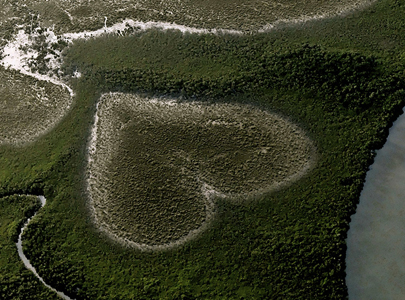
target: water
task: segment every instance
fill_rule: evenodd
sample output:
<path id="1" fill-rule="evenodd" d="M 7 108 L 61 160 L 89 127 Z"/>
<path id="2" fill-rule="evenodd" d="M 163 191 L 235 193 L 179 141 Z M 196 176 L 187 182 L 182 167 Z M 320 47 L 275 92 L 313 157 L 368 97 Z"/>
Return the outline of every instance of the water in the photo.
<path id="1" fill-rule="evenodd" d="M 22 245 L 22 236 L 24 231 L 27 227 L 32 219 L 35 217 L 36 213 L 30 218 L 29 218 L 22 228 L 20 233 L 18 237 L 18 241 L 16 244 L 19 256 L 22 261 L 27 269 L 29 269 L 41 282 L 41 283 L 49 289 L 55 292 L 59 296 L 63 299 L 68 300 L 72 300 L 71 298 L 66 295 L 62 292 L 58 291 L 52 287 L 47 284 L 43 279 L 37 272 L 23 252 Z M 41 208 L 45 206 L 46 202 L 46 198 L 43 196 L 38 196 L 38 197 L 41 202 Z"/>
<path id="2" fill-rule="evenodd" d="M 346 278 L 350 300 L 366 299 L 371 300 L 376 299 L 381 300 L 388 299 L 392 300 L 399 299 L 405 299 L 405 115 L 402 115 L 394 124 L 390 131 L 388 139 L 383 148 L 377 152 L 375 161 L 367 175 L 365 184 L 356 213 L 352 217 L 347 239 Z"/>

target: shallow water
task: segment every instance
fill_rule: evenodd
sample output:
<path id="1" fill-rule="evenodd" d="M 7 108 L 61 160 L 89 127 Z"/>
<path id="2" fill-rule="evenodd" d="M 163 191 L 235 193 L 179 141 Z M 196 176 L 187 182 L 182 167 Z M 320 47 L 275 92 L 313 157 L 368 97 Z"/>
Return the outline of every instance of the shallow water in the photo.
<path id="1" fill-rule="evenodd" d="M 32 265 L 26 256 L 23 251 L 22 244 L 22 236 L 24 231 L 27 227 L 32 219 L 35 217 L 36 213 L 32 217 L 27 220 L 27 221 L 21 229 L 21 231 L 18 237 L 18 241 L 16 244 L 19 256 L 22 261 L 27 269 L 29 269 L 40 281 L 44 286 L 53 291 L 60 297 L 63 299 L 68 300 L 72 300 L 71 298 L 66 295 L 62 292 L 58 291 L 46 283 L 45 282 L 42 277 L 38 274 L 36 270 Z M 46 202 L 46 198 L 43 196 L 38 196 L 38 197 L 41 202 L 41 208 L 45 206 Z"/>
<path id="2" fill-rule="evenodd" d="M 367 175 L 365 184 L 356 213 L 352 217 L 347 239 L 346 278 L 350 300 L 365 299 L 370 300 L 374 299 L 383 300 L 405 299 L 405 115 L 402 115 L 394 124 L 390 130 L 388 140 L 382 149 L 378 151 L 375 161 Z"/>

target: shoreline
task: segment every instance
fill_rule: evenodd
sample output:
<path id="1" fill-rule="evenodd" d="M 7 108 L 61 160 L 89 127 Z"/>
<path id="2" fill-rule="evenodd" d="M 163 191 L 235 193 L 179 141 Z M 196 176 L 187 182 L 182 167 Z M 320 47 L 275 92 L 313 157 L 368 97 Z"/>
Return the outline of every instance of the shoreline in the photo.
<path id="1" fill-rule="evenodd" d="M 405 189 L 402 184 L 405 177 L 404 159 L 403 155 L 405 148 L 404 139 L 405 115 L 400 115 L 389 130 L 389 134 L 383 147 L 377 151 L 374 163 L 370 165 L 356 211 L 351 218 L 350 227 L 347 233 L 346 272 L 346 283 L 349 291 L 349 295 L 355 299 L 382 299 L 386 297 L 392 299 L 400 297 L 405 293 L 405 289 L 401 283 L 405 278 L 405 267 L 400 264 L 402 255 L 401 250 L 405 242 L 403 226 L 405 222 L 402 214 L 405 210 L 405 206 L 401 196 L 405 193 Z"/>

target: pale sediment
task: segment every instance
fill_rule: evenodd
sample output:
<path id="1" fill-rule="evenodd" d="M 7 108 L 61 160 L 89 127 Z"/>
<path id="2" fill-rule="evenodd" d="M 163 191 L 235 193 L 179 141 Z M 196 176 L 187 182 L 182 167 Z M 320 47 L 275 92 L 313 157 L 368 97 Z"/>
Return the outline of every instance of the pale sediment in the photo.
<path id="1" fill-rule="evenodd" d="M 245 31 L 254 31 L 273 28 L 285 22 L 299 22 L 328 17 L 346 13 L 367 6 L 375 0 L 343 0 L 339 1 L 327 0 L 322 1 L 306 0 L 262 1 L 258 0 L 242 1 L 196 1 L 188 0 L 184 1 L 170 0 L 166 1 L 154 0 L 145 0 L 129 1 L 125 0 L 113 1 L 95 1 L 91 4 L 83 1 L 54 1 L 50 4 L 44 0 L 38 1 L 22 1 L 32 10 L 37 12 L 41 17 L 43 23 L 47 25 L 54 24 L 62 30 L 79 28 L 83 30 L 111 25 L 103 19 L 106 17 L 115 23 L 128 17 L 143 22 L 153 21 L 157 23 L 173 23 L 186 26 L 190 28 L 200 28 Z"/>
<path id="2" fill-rule="evenodd" d="M 62 79 L 61 66 L 63 62 L 61 55 L 63 48 L 75 40 L 93 38 L 107 34 L 124 34 L 125 32 L 142 31 L 150 29 L 171 30 L 178 30 L 184 33 L 202 34 L 207 33 L 217 34 L 221 33 L 232 34 L 242 34 L 248 31 L 263 32 L 275 29 L 281 26 L 292 25 L 309 21 L 331 17 L 335 15 L 342 15 L 369 5 L 375 0 L 345 0 L 338 3 L 334 1 L 312 2 L 304 1 L 270 2 L 266 3 L 262 1 L 245 3 L 229 2 L 206 2 L 208 3 L 168 1 L 156 3 L 152 1 L 136 1 L 130 5 L 127 1 L 104 1 L 98 5 L 87 6 L 87 4 L 75 1 L 58 1 L 51 3 L 47 1 L 21 1 L 22 5 L 26 5 L 38 13 L 38 17 L 42 20 L 31 29 L 28 35 L 23 26 L 1 50 L 1 58 L 0 64 L 6 68 L 17 70 L 21 73 L 57 86 L 54 90 L 67 90 L 73 99 L 74 91 Z M 10 111 L 4 111 L 2 118 L 7 118 L 4 128 L 0 128 L 0 144 L 13 144 L 20 145 L 34 140 L 55 126 L 69 110 L 72 101 L 63 97 L 58 108 L 47 112 L 51 117 L 39 125 L 30 120 L 27 128 L 21 120 L 29 118 L 22 109 L 21 114 Z M 83 31 L 68 33 L 62 30 L 68 30 L 70 26 L 94 22 L 101 24 L 93 15 L 102 15 L 102 22 L 105 26 L 95 30 L 86 30 L 88 26 L 82 25 Z M 31 105 L 28 95 L 14 101 L 22 104 L 27 96 L 26 106 Z M 120 22 L 108 27 L 109 18 Z M 55 33 L 55 23 L 59 26 L 59 35 Z M 60 27 L 59 21 L 71 23 Z M 46 52 L 45 57 L 36 49 L 41 49 Z M 74 77 L 80 77 L 81 73 L 75 72 Z M 162 17 L 161 11 L 170 14 Z M 35 107 L 40 107 L 41 103 L 34 103 Z M 112 12 L 118 12 L 119 17 Z M 42 22 L 44 27 L 38 26 Z M 12 7 L 6 7 L 9 11 Z M 7 19 L 1 20 L 6 23 Z"/>
<path id="3" fill-rule="evenodd" d="M 65 115 L 70 108 L 72 103 L 72 98 L 68 91 L 64 87 L 55 85 L 51 83 L 43 81 L 39 81 L 33 78 L 21 74 L 12 70 L 5 70 L 0 68 L 0 145 L 5 144 L 15 145 L 19 146 L 33 141 L 53 128 Z"/>
<path id="4" fill-rule="evenodd" d="M 169 248 L 189 240 L 208 227 L 215 215 L 215 197 L 231 199 L 252 197 L 277 189 L 301 178 L 313 164 L 315 155 L 314 145 L 297 126 L 279 116 L 248 105 L 230 104 L 208 104 L 161 99 L 147 99 L 136 95 L 112 93 L 103 95 L 98 105 L 95 122 L 89 147 L 88 190 L 95 223 L 110 236 L 123 243 L 144 250 L 153 250 Z"/>
<path id="5" fill-rule="evenodd" d="M 2 59 L 0 64 L 8 68 L 12 68 L 25 74 L 63 86 L 73 92 L 58 76 L 64 75 L 59 70 L 62 63 L 61 53 L 64 46 L 78 39 L 94 38 L 107 34 L 116 34 L 120 35 L 130 32 L 143 31 L 151 29 L 168 30 L 177 30 L 183 33 L 200 34 L 234 34 L 239 35 L 249 32 L 265 32 L 282 27 L 346 14 L 371 5 L 376 0 L 343 0 L 338 3 L 330 0 L 321 3 L 314 1 L 295 0 L 295 1 L 267 3 L 261 1 L 245 3 L 227 2 L 210 3 L 208 10 L 205 3 L 201 3 L 170 1 L 163 2 L 159 1 L 159 5 L 147 8 L 152 3 L 139 1 L 135 5 L 137 14 L 131 10 L 131 5 L 125 1 L 104 1 L 99 5 L 88 6 L 69 1 L 64 1 L 56 5 L 56 9 L 67 15 L 71 23 L 81 23 L 81 18 L 95 20 L 98 25 L 96 30 L 89 30 L 89 26 L 79 26 L 82 30 L 69 33 L 69 26 L 62 31 L 55 29 L 56 20 L 47 22 L 47 14 L 38 7 L 45 7 L 56 4 L 42 1 L 37 1 L 26 4 L 38 10 L 41 21 L 36 21 L 35 26 L 30 28 L 28 33 L 27 24 L 19 26 L 20 30 L 7 43 L 1 50 Z M 164 6 L 158 15 L 151 14 L 145 19 L 142 12 L 150 11 L 157 12 L 160 4 Z M 161 17 L 163 12 L 169 11 L 173 18 Z M 44 60 L 37 49 L 47 52 Z M 180 5 L 172 11 L 167 9 L 166 5 L 172 6 Z M 40 71 L 33 70 L 32 65 L 44 70 Z M 87 11 L 84 16 L 79 13 L 83 9 Z M 114 24 L 107 26 L 110 18 Z M 235 9 L 224 9 L 230 5 Z M 215 5 L 219 5 L 219 9 L 213 9 Z M 104 6 L 103 12 L 97 10 Z M 238 20 L 242 16 L 247 20 Z M 119 17 L 115 15 L 118 9 Z M 193 17 L 189 14 L 198 14 Z M 101 16 L 96 19 L 94 15 Z M 195 23 L 192 19 L 199 20 Z"/>

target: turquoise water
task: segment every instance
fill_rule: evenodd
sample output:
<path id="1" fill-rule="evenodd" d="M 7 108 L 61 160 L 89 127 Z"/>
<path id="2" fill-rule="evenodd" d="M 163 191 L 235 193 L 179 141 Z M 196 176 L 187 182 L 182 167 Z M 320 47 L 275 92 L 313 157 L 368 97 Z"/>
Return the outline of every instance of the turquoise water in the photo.
<path id="1" fill-rule="evenodd" d="M 352 217 L 347 239 L 346 278 L 350 300 L 366 299 L 371 300 L 376 299 L 380 300 L 389 299 L 405 299 L 405 115 L 403 115 L 393 124 L 386 143 L 382 149 L 377 151 L 377 155 L 374 163 L 367 174 L 366 181 L 356 213 Z"/>

